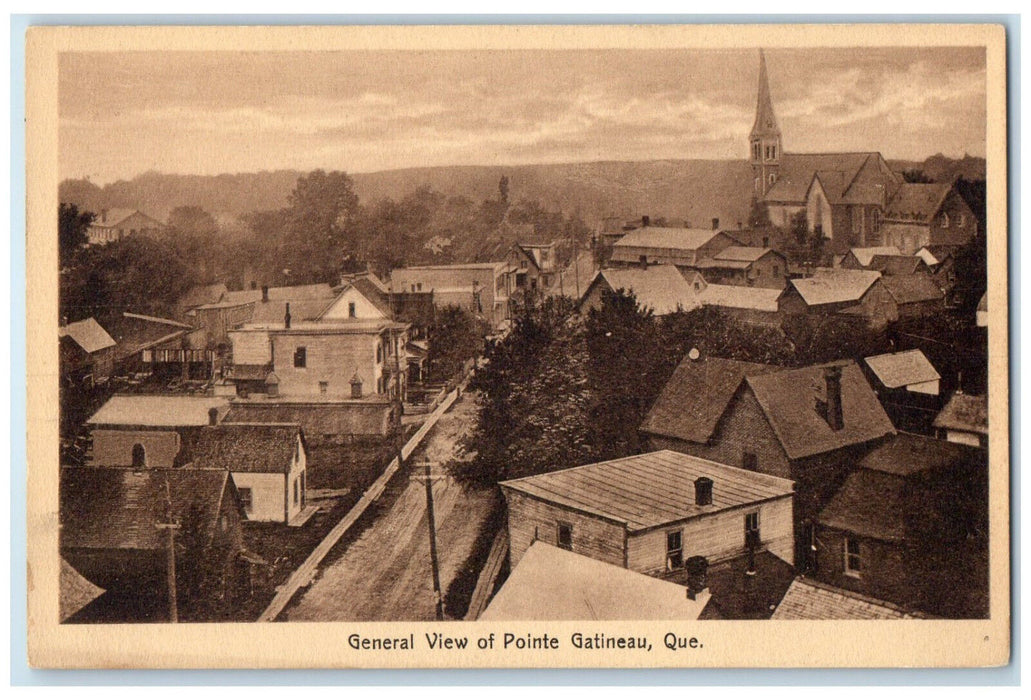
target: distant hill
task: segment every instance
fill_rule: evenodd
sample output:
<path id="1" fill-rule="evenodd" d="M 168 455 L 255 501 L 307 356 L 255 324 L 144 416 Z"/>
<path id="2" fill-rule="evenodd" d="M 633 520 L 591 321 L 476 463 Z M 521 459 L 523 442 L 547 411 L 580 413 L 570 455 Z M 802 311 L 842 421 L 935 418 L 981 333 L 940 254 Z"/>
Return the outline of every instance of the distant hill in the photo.
<path id="1" fill-rule="evenodd" d="M 510 166 L 459 166 L 404 169 L 352 175 L 361 201 L 366 204 L 387 196 L 396 199 L 424 185 L 450 196 L 465 196 L 476 202 L 497 195 L 497 183 L 503 174 L 510 178 L 510 200 L 528 199 L 540 201 L 545 207 L 571 214 L 578 211 L 589 225 L 608 215 L 665 217 L 684 220 L 693 226 L 707 227 L 716 216 L 726 228 L 748 220 L 752 176 L 748 162 L 741 160 L 661 160 L 633 162 L 604 162 Z M 137 208 L 163 221 L 175 206 L 198 205 L 225 222 L 247 212 L 284 207 L 301 171 L 283 170 L 211 176 L 180 175 L 151 172 L 101 187 L 84 180 L 66 180 L 60 184 L 60 200 L 94 211 L 118 207 Z M 947 181 L 960 174 L 969 179 L 984 178 L 985 160 L 980 158 L 949 159 L 939 154 L 923 162 L 889 161 L 896 170 L 918 168 L 934 179 Z"/>

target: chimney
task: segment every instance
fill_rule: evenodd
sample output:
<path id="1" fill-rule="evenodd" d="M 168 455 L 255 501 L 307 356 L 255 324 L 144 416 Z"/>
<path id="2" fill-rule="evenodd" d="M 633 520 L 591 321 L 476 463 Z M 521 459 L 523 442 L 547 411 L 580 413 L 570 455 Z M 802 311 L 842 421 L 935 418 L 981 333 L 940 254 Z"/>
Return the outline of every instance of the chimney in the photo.
<path id="1" fill-rule="evenodd" d="M 685 569 L 688 575 L 687 586 L 687 597 L 692 600 L 697 600 L 698 596 L 707 591 L 707 576 L 708 560 L 702 556 L 691 556 L 685 562 Z"/>
<path id="2" fill-rule="evenodd" d="M 214 426 L 218 424 L 218 410 L 215 406 L 208 409 L 208 426 Z"/>
<path id="3" fill-rule="evenodd" d="M 285 329 L 291 329 L 291 323 L 290 304 L 288 301 L 285 306 L 285 310 L 284 325 Z"/>
<path id="4" fill-rule="evenodd" d="M 844 427 L 841 389 L 842 367 L 837 365 L 825 367 L 824 374 L 826 389 L 826 419 L 832 430 L 840 430 Z"/>
<path id="5" fill-rule="evenodd" d="M 695 480 L 695 504 L 699 506 L 712 505 L 713 485 L 713 480 L 707 477 L 700 477 Z"/>
<path id="6" fill-rule="evenodd" d="M 641 220 L 642 226 L 643 227 L 648 227 L 650 224 L 650 218 L 648 215 L 644 215 Z"/>
<path id="7" fill-rule="evenodd" d="M 261 289 L 262 293 L 262 302 L 266 304 L 269 300 L 269 289 L 268 285 L 262 285 Z"/>
<path id="8" fill-rule="evenodd" d="M 712 220 L 712 230 L 718 230 L 719 226 L 719 218 L 717 217 L 713 217 Z"/>

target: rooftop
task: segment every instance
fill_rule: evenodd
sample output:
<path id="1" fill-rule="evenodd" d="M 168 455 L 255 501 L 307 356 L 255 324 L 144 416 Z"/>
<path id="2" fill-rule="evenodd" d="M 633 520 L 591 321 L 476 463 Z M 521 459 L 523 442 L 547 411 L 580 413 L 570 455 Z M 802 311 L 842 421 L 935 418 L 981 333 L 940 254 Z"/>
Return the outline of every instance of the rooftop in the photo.
<path id="1" fill-rule="evenodd" d="M 950 183 L 903 183 L 886 207 L 885 218 L 907 220 L 926 221 L 935 215 L 952 188 Z"/>
<path id="2" fill-rule="evenodd" d="M 901 388 L 909 385 L 939 380 L 941 376 L 920 349 L 914 349 L 907 351 L 877 355 L 865 358 L 866 364 L 882 384 L 889 389 Z"/>
<path id="3" fill-rule="evenodd" d="M 811 277 L 790 280 L 790 284 L 795 288 L 807 305 L 811 306 L 858 301 L 881 277 L 880 273 L 875 271 L 843 269 L 816 269 Z"/>
<path id="4" fill-rule="evenodd" d="M 191 396 L 183 395 L 170 396 L 148 395 L 114 395 L 86 422 L 91 425 L 123 425 L 165 427 L 179 427 L 207 425 L 209 421 L 209 409 L 217 408 L 221 417 L 228 410 L 229 402 L 225 397 Z"/>
<path id="5" fill-rule="evenodd" d="M 715 260 L 722 261 L 736 261 L 753 262 L 760 259 L 768 253 L 773 252 L 771 248 L 744 246 L 731 246 L 713 256 Z"/>
<path id="6" fill-rule="evenodd" d="M 59 337 L 70 337 L 88 355 L 114 346 L 116 342 L 108 333 L 93 317 L 68 324 L 59 328 Z"/>
<path id="7" fill-rule="evenodd" d="M 916 303 L 942 300 L 944 296 L 941 290 L 935 283 L 933 279 L 929 274 L 921 272 L 910 274 L 902 274 L 888 275 L 882 278 L 884 285 L 898 304 Z"/>
<path id="8" fill-rule="evenodd" d="M 877 620 L 912 619 L 926 617 L 922 614 L 907 612 L 891 603 L 874 599 L 808 579 L 797 578 L 791 584 L 771 619 L 778 620 Z"/>
<path id="9" fill-rule="evenodd" d="M 614 249 L 618 250 L 622 248 L 654 248 L 693 251 L 708 243 L 713 237 L 721 233 L 721 230 L 704 229 L 654 227 L 650 226 L 631 231 L 617 241 L 614 245 Z"/>
<path id="10" fill-rule="evenodd" d="M 900 433 L 872 449 L 860 462 L 861 467 L 901 476 L 906 476 L 935 469 L 947 469 L 960 465 L 983 464 L 985 459 L 984 452 L 974 447 L 910 433 Z"/>
<path id="11" fill-rule="evenodd" d="M 289 473 L 299 437 L 303 442 L 303 434 L 298 424 L 237 424 L 223 423 L 216 426 L 202 427 L 190 440 L 187 448 L 194 467 L 221 469 L 233 472 L 274 473 Z"/>
<path id="12" fill-rule="evenodd" d="M 672 374 L 645 418 L 639 430 L 643 432 L 670 437 L 697 443 L 706 443 L 712 436 L 720 419 L 745 376 L 775 370 L 771 366 L 715 357 L 704 357 L 697 360 L 685 358 Z"/>
<path id="13" fill-rule="evenodd" d="M 542 500 L 575 509 L 626 525 L 629 531 L 640 531 L 765 500 L 792 496 L 793 481 L 741 469 L 668 450 L 664 450 L 502 482 L 503 486 Z M 708 477 L 714 481 L 711 505 L 698 506 L 695 502 L 695 478 Z"/>
<path id="14" fill-rule="evenodd" d="M 912 274 L 928 270 L 927 265 L 922 258 L 915 255 L 879 255 L 874 255 L 867 268 L 880 272 L 885 276 Z"/>
<path id="15" fill-rule="evenodd" d="M 623 289 L 633 294 L 641 308 L 650 308 L 656 316 L 675 312 L 680 309 L 690 310 L 698 306 L 697 295 L 690 283 L 686 281 L 674 265 L 654 265 L 647 268 L 607 269 L 599 272 L 596 278 L 602 278 L 614 292 Z"/>
<path id="16" fill-rule="evenodd" d="M 935 419 L 933 424 L 935 428 L 952 429 L 988 435 L 988 403 L 986 395 L 977 396 L 956 392 Z"/>
<path id="17" fill-rule="evenodd" d="M 708 284 L 699 296 L 700 300 L 704 305 L 731 308 L 746 309 L 769 312 L 777 312 L 779 308 L 779 299 L 784 290 L 758 287 L 748 287 L 737 285 L 728 285 Z"/>
<path id="18" fill-rule="evenodd" d="M 901 250 L 894 246 L 875 246 L 873 247 L 854 247 L 850 249 L 850 252 L 863 267 L 868 267 L 871 263 L 874 257 L 879 255 L 886 256 L 902 256 Z"/>
<path id="19" fill-rule="evenodd" d="M 687 597 L 687 589 L 683 586 L 583 556 L 536 540 L 529 548 L 479 619 L 491 621 L 560 620 L 696 620 L 709 600 L 709 595 L 702 593 L 695 601 Z"/>

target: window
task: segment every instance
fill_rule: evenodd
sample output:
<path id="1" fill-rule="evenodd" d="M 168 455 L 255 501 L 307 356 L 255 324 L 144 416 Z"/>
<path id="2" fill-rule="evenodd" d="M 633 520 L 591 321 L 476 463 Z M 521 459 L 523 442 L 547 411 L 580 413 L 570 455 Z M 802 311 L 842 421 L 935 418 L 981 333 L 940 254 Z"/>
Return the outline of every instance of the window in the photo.
<path id="1" fill-rule="evenodd" d="M 844 573 L 850 576 L 859 577 L 862 569 L 861 559 L 860 544 L 858 539 L 846 536 L 844 544 Z"/>
<path id="2" fill-rule="evenodd" d="M 299 479 L 295 479 L 293 482 L 293 501 L 295 505 L 299 504 L 300 496 Z"/>
<path id="3" fill-rule="evenodd" d="M 251 513 L 253 509 L 253 493 L 252 488 L 246 487 L 239 487 L 238 491 L 241 505 L 246 513 Z"/>
<path id="4" fill-rule="evenodd" d="M 356 317 L 356 303 L 352 301 L 348 303 L 348 315 L 351 319 Z"/>
<path id="5" fill-rule="evenodd" d="M 676 530 L 667 532 L 667 543 L 666 566 L 667 570 L 672 570 L 681 568 L 683 564 L 682 530 Z"/>
<path id="6" fill-rule="evenodd" d="M 381 341 L 376 344 L 376 360 L 377 364 L 382 362 L 382 356 L 383 350 Z"/>
<path id="7" fill-rule="evenodd" d="M 780 273 L 779 269 L 779 265 L 775 264 L 772 267 L 772 275 L 775 277 L 779 275 Z"/>
<path id="8" fill-rule="evenodd" d="M 296 347 L 293 358 L 293 363 L 295 368 L 306 368 L 306 346 Z"/>
<path id="9" fill-rule="evenodd" d="M 769 176 L 768 181 L 769 179 L 769 184 L 772 185 L 775 183 L 776 179 L 776 175 L 772 172 Z"/>
<path id="10" fill-rule="evenodd" d="M 959 214 L 957 220 L 957 226 L 961 228 L 965 226 L 965 214 Z"/>
<path id="11" fill-rule="evenodd" d="M 132 467 L 138 469 L 146 467 L 146 451 L 143 445 L 139 443 L 135 443 L 132 448 Z"/>
<path id="12" fill-rule="evenodd" d="M 761 541 L 759 517 L 759 511 L 745 514 L 744 528 L 745 532 L 745 547 L 758 547 Z"/>
<path id="13" fill-rule="evenodd" d="M 757 470 L 758 462 L 756 453 L 745 451 L 742 456 L 742 468 L 754 471 Z"/>
<path id="14" fill-rule="evenodd" d="M 557 546 L 564 549 L 572 550 L 572 525 L 567 523 L 558 523 L 557 528 Z"/>
<path id="15" fill-rule="evenodd" d="M 881 215 L 880 210 L 875 208 L 871 210 L 871 230 L 873 233 L 877 233 L 880 231 L 881 223 Z"/>
<path id="16" fill-rule="evenodd" d="M 319 386 L 319 390 L 320 394 L 328 394 L 328 382 L 324 381 L 320 381 L 318 384 Z"/>
<path id="17" fill-rule="evenodd" d="M 422 283 L 419 283 L 415 286 L 417 287 L 417 291 L 420 292 L 422 291 L 423 287 Z"/>

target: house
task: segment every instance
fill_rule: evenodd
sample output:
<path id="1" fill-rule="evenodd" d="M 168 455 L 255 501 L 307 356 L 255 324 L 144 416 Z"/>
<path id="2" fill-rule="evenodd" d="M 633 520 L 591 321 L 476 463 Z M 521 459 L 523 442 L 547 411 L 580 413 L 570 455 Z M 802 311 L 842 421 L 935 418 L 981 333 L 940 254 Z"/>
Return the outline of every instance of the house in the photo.
<path id="1" fill-rule="evenodd" d="M 769 248 L 742 246 L 729 246 L 710 258 L 700 260 L 695 267 L 700 271 L 707 282 L 714 284 L 766 288 L 780 290 L 784 288 L 787 277 L 787 260 L 783 255 Z"/>
<path id="2" fill-rule="evenodd" d="M 484 318 L 496 328 L 510 317 L 509 298 L 512 291 L 508 264 L 504 262 L 489 262 L 400 268 L 391 271 L 390 288 L 392 294 L 406 292 L 433 292 L 433 304 L 439 309 L 450 305 L 464 308 Z"/>
<path id="3" fill-rule="evenodd" d="M 662 264 L 680 267 L 695 268 L 701 260 L 710 259 L 730 246 L 741 246 L 740 242 L 717 228 L 709 229 L 674 228 L 646 226 L 627 233 L 614 243 L 610 261 L 612 266 L 625 266 Z"/>
<path id="4" fill-rule="evenodd" d="M 60 371 L 62 380 L 72 386 L 92 385 L 97 382 L 106 380 L 112 373 L 114 362 L 113 349 L 117 343 L 110 335 L 93 317 L 84 320 L 61 325 L 59 329 L 60 347 Z"/>
<path id="5" fill-rule="evenodd" d="M 901 433 L 870 451 L 818 515 L 815 546 L 817 563 L 814 576 L 831 585 L 943 617 L 985 617 L 988 611 L 987 530 L 988 520 L 987 459 L 983 450 L 921 436 Z"/>
<path id="6" fill-rule="evenodd" d="M 919 272 L 914 274 L 896 274 L 882 277 L 882 283 L 895 302 L 898 318 L 906 318 L 923 317 L 942 313 L 945 308 L 945 297 L 941 290 L 930 275 L 926 273 Z"/>
<path id="7" fill-rule="evenodd" d="M 974 396 L 957 391 L 934 420 L 933 425 L 939 437 L 950 442 L 984 448 L 988 446 L 988 406 L 987 395 Z"/>
<path id="8" fill-rule="evenodd" d="M 126 236 L 140 234 L 152 234 L 165 229 L 164 224 L 135 209 L 102 209 L 99 214 L 90 225 L 87 231 L 87 245 L 101 245 L 120 240 Z"/>
<path id="9" fill-rule="evenodd" d="M 926 615 L 915 611 L 907 611 L 887 601 L 879 600 L 804 577 L 798 577 L 791 584 L 771 618 L 775 620 L 897 620 L 926 618 Z"/>
<path id="10" fill-rule="evenodd" d="M 781 321 L 779 301 L 782 293 L 782 289 L 759 287 L 745 287 L 734 285 L 703 284 L 698 298 L 702 305 L 720 308 L 727 315 L 741 322 L 760 326 L 779 327 Z"/>
<path id="11" fill-rule="evenodd" d="M 885 244 L 897 246 L 905 255 L 912 255 L 925 246 L 936 245 L 962 245 L 970 241 L 976 235 L 978 226 L 976 216 L 969 205 L 950 183 L 903 183 L 890 201 L 884 215 L 882 238 Z"/>
<path id="12" fill-rule="evenodd" d="M 106 591 L 139 599 L 141 608 L 147 607 L 142 601 L 166 598 L 170 531 L 162 526 L 174 523 L 176 587 L 181 619 L 210 618 L 210 611 L 224 610 L 228 603 L 245 593 L 248 571 L 240 526 L 244 516 L 232 478 L 225 470 L 203 469 L 132 469 L 101 467 L 61 467 L 59 491 L 60 555 L 87 580 Z"/>
<path id="13" fill-rule="evenodd" d="M 179 395 L 114 395 L 86 422 L 92 434 L 92 464 L 104 467 L 170 468 L 182 465 L 180 452 L 185 436 L 203 426 L 217 424 L 229 411 L 229 400 L 222 397 Z"/>
<path id="14" fill-rule="evenodd" d="M 213 283 L 205 285 L 197 285 L 189 289 L 178 301 L 176 305 L 180 316 L 182 316 L 191 309 L 208 304 L 216 303 L 229 291 L 225 284 L 221 283 Z"/>
<path id="15" fill-rule="evenodd" d="M 507 505 L 511 564 L 514 569 L 534 542 L 539 540 L 618 567 L 652 575 L 682 568 L 691 557 L 703 557 L 713 562 L 736 557 L 750 550 L 766 550 L 789 563 L 793 562 L 792 515 L 793 484 L 786 479 L 744 470 L 680 453 L 665 450 L 501 482 Z"/>
<path id="16" fill-rule="evenodd" d="M 866 269 L 880 272 L 884 277 L 896 275 L 930 274 L 930 269 L 923 259 L 914 255 L 888 254 L 879 253 L 869 256 L 869 262 L 863 266 L 859 262 L 860 257 L 855 256 L 851 251 L 843 257 L 839 267 L 846 269 Z M 867 247 L 866 251 L 872 250 Z"/>
<path id="17" fill-rule="evenodd" d="M 785 315 L 800 314 L 841 315 L 863 318 L 870 327 L 881 327 L 898 318 L 897 302 L 885 287 L 880 272 L 865 270 L 835 269 L 818 269 L 813 271 L 812 276 L 790 280 L 779 300 L 780 310 Z"/>
<path id="18" fill-rule="evenodd" d="M 248 424 L 224 422 L 214 426 L 206 426 L 192 434 L 184 449 L 193 468 L 226 470 L 230 473 L 239 495 L 241 505 L 248 521 L 278 522 L 293 525 L 303 524 L 316 510 L 307 505 L 307 446 L 303 430 L 297 424 Z"/>
<path id="19" fill-rule="evenodd" d="M 545 244 L 516 243 L 510 248 L 504 261 L 514 270 L 514 290 L 529 290 L 533 291 L 547 289 L 553 285 L 558 270 L 556 244 L 553 242 Z"/>
<path id="20" fill-rule="evenodd" d="M 945 296 L 947 303 L 956 304 L 953 292 L 957 284 L 957 275 L 955 269 L 956 255 L 962 246 L 948 245 L 931 245 L 923 247 L 915 254 L 924 261 L 936 283 L 942 291 Z"/>
<path id="21" fill-rule="evenodd" d="M 633 295 L 642 309 L 650 309 L 655 316 L 662 316 L 682 310 L 689 311 L 699 306 L 698 295 L 695 288 L 672 264 L 660 264 L 652 266 L 601 270 L 587 286 L 579 305 L 580 313 L 587 315 L 589 310 L 601 308 L 604 294 L 623 290 Z"/>
<path id="22" fill-rule="evenodd" d="M 576 553 L 538 540 L 532 543 L 478 620 L 484 621 L 615 620 L 659 620 L 682 621 L 699 619 L 710 598 L 708 591 L 701 591 L 691 597 L 688 588 Z"/>
<path id="23" fill-rule="evenodd" d="M 114 349 L 114 359 L 117 372 L 123 375 L 135 373 L 152 373 L 166 379 L 176 377 L 183 379 L 206 379 L 212 377 L 220 356 L 217 350 L 209 345 L 207 334 L 204 330 L 176 320 L 131 312 L 126 312 L 111 324 L 111 333 L 118 343 Z"/>
<path id="24" fill-rule="evenodd" d="M 841 256 L 840 262 L 835 266 L 847 269 L 870 269 L 870 266 L 876 256 L 885 256 L 894 257 L 902 255 L 900 250 L 893 246 L 871 246 L 867 247 L 854 247 L 849 249 L 845 254 Z"/>
<path id="25" fill-rule="evenodd" d="M 186 315 L 196 326 L 205 330 L 211 347 L 230 344 L 229 331 L 249 322 L 266 322 L 282 318 L 287 303 L 293 303 L 295 320 L 310 320 L 322 312 L 337 295 L 327 283 L 315 284 L 284 287 L 255 286 L 251 289 L 225 292 L 216 302 L 200 305 L 187 311 Z"/>
<path id="26" fill-rule="evenodd" d="M 797 550 L 794 562 L 804 570 L 808 565 L 813 519 L 851 470 L 857 457 L 896 431 L 859 367 L 851 361 L 793 369 L 777 370 L 711 358 L 696 364 L 687 360 L 681 364 L 640 426 L 649 449 L 668 449 L 794 481 L 796 485 L 795 516 Z"/>
<path id="27" fill-rule="evenodd" d="M 939 396 L 941 376 L 920 349 L 914 349 L 906 351 L 866 357 L 864 361 L 874 382 L 875 391 L 884 390 L 888 392 L 903 391 L 932 396 Z"/>

